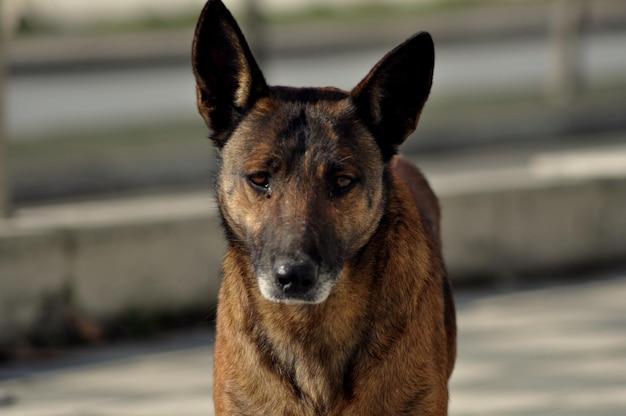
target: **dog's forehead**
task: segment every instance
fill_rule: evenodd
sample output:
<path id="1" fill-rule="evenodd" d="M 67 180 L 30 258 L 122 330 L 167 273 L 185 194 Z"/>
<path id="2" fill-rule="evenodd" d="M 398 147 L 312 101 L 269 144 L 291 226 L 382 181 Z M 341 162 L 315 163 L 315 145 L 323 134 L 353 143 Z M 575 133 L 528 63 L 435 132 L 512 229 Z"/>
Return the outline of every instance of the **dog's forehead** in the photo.
<path id="1" fill-rule="evenodd" d="M 242 154 L 259 156 L 270 153 L 280 153 L 279 157 L 284 159 L 293 158 L 312 150 L 322 153 L 346 153 L 362 147 L 364 140 L 368 145 L 374 143 L 369 133 L 360 121 L 348 93 L 340 90 L 330 89 L 296 88 L 279 87 L 267 97 L 260 99 L 252 110 L 242 121 L 234 133 L 234 143 L 237 153 Z"/>
<path id="2" fill-rule="evenodd" d="M 279 87 L 272 90 L 272 94 L 265 99 L 260 101 L 257 107 L 258 113 L 264 116 L 265 120 L 262 124 L 273 128 L 272 135 L 276 137 L 286 137 L 305 134 L 311 136 L 324 136 L 328 139 L 340 139 L 343 133 L 342 129 L 347 130 L 355 123 L 356 113 L 348 94 L 342 90 L 327 88 L 295 88 Z"/>

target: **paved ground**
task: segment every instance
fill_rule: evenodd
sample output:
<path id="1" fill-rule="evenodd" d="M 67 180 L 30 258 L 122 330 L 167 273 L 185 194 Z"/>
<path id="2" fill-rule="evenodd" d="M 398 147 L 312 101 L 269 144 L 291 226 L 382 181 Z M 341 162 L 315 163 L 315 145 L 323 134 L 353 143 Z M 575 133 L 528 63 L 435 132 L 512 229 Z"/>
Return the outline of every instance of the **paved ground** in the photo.
<path id="1" fill-rule="evenodd" d="M 626 408 L 626 274 L 592 278 L 578 283 L 558 283 L 508 291 L 486 291 L 457 294 L 459 328 L 459 357 L 451 385 L 451 416 L 525 415 L 624 416 Z M 3 416 L 24 416 L 187 415 L 211 415 L 212 351 L 210 343 L 212 335 L 207 331 L 164 339 L 150 345 L 129 345 L 114 347 L 101 347 L 45 363 L 0 367 L 0 403 L 5 400 L 0 412 Z"/>
<path id="2" fill-rule="evenodd" d="M 622 277 L 570 285 L 559 285 L 511 293 L 482 295 L 462 302 L 459 308 L 460 352 L 451 387 L 451 414 L 457 416 L 482 415 L 619 416 L 626 415 L 626 275 Z"/>

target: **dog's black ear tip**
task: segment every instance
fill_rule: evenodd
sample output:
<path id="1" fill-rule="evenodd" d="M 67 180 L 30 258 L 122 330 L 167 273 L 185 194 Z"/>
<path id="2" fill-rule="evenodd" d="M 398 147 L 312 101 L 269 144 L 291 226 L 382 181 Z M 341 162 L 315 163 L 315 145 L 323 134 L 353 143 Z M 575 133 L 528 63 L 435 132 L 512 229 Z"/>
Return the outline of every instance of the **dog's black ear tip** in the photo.
<path id="1" fill-rule="evenodd" d="M 225 7 L 222 1 L 220 0 L 207 0 L 203 8 L 203 11 L 211 11 L 211 10 L 216 8 Z"/>
<path id="2" fill-rule="evenodd" d="M 430 55 L 434 55 L 434 40 L 429 32 L 422 31 L 415 34 L 406 41 L 406 43 L 410 44 L 423 56 Z"/>
<path id="3" fill-rule="evenodd" d="M 432 35 L 428 32 L 426 31 L 420 31 L 416 33 L 410 38 L 417 40 L 415 41 L 417 41 L 421 42 L 426 45 L 427 44 L 433 45 L 434 43 Z"/>
<path id="4" fill-rule="evenodd" d="M 424 41 L 428 41 L 431 43 L 433 43 L 433 38 L 431 34 L 429 32 L 425 31 L 421 31 L 417 33 L 416 32 L 415 36 L 420 38 L 424 40 Z"/>
<path id="5" fill-rule="evenodd" d="M 195 33 L 196 37 L 199 35 L 200 31 L 205 29 L 209 29 L 211 25 L 215 25 L 226 13 L 226 15 L 230 14 L 228 10 L 221 0 L 208 0 L 203 7 L 196 25 L 196 29 Z"/>

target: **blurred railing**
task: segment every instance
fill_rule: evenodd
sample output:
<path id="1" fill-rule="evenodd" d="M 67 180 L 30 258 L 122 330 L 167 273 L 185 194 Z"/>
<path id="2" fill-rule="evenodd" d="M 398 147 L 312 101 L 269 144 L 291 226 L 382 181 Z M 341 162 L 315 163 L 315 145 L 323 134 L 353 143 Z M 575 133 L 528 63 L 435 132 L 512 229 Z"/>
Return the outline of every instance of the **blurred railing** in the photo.
<path id="1" fill-rule="evenodd" d="M 583 80 L 580 55 L 580 43 L 587 7 L 587 0 L 553 0 L 549 31 L 552 61 L 552 71 L 548 80 L 548 92 L 554 101 L 562 103 L 568 103 L 580 92 Z"/>
<path id="2" fill-rule="evenodd" d="M 551 71 L 547 79 L 546 92 L 553 101 L 567 104 L 581 92 L 584 79 L 584 72 L 580 60 L 580 41 L 589 4 L 589 0 L 552 0 L 552 8 L 548 31 L 549 35 L 551 62 Z M 9 157 L 7 145 L 4 100 L 5 95 L 6 49 L 8 34 L 7 26 L 13 26 L 6 18 L 6 10 L 2 10 L 0 22 L 0 218 L 7 216 L 10 210 L 10 196 L 8 172 L 7 166 Z M 259 58 L 263 59 L 264 51 L 263 20 L 259 2 L 255 0 L 245 0 L 244 18 L 249 33 L 249 37 Z M 0 8 L 6 8 L 6 1 L 0 0 Z"/>
<path id="3" fill-rule="evenodd" d="M 5 31 L 2 18 L 0 18 L 0 221 L 7 216 L 9 212 L 10 200 L 8 169 L 8 159 L 7 150 L 8 148 L 4 125 L 5 113 L 4 109 L 5 101 L 5 53 L 6 49 L 5 38 Z M 3 2 L 0 0 L 0 17 L 3 17 Z"/>

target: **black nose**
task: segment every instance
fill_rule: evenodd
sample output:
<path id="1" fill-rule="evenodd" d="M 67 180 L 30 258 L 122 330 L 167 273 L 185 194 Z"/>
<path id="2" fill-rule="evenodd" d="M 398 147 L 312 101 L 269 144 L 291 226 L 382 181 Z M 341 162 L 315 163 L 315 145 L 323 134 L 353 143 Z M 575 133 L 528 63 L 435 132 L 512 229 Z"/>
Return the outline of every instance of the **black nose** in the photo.
<path id="1" fill-rule="evenodd" d="M 318 267 L 313 261 L 308 259 L 279 259 L 275 262 L 274 269 L 274 275 L 279 286 L 285 294 L 302 294 L 308 292 L 314 285 L 317 277 Z"/>

